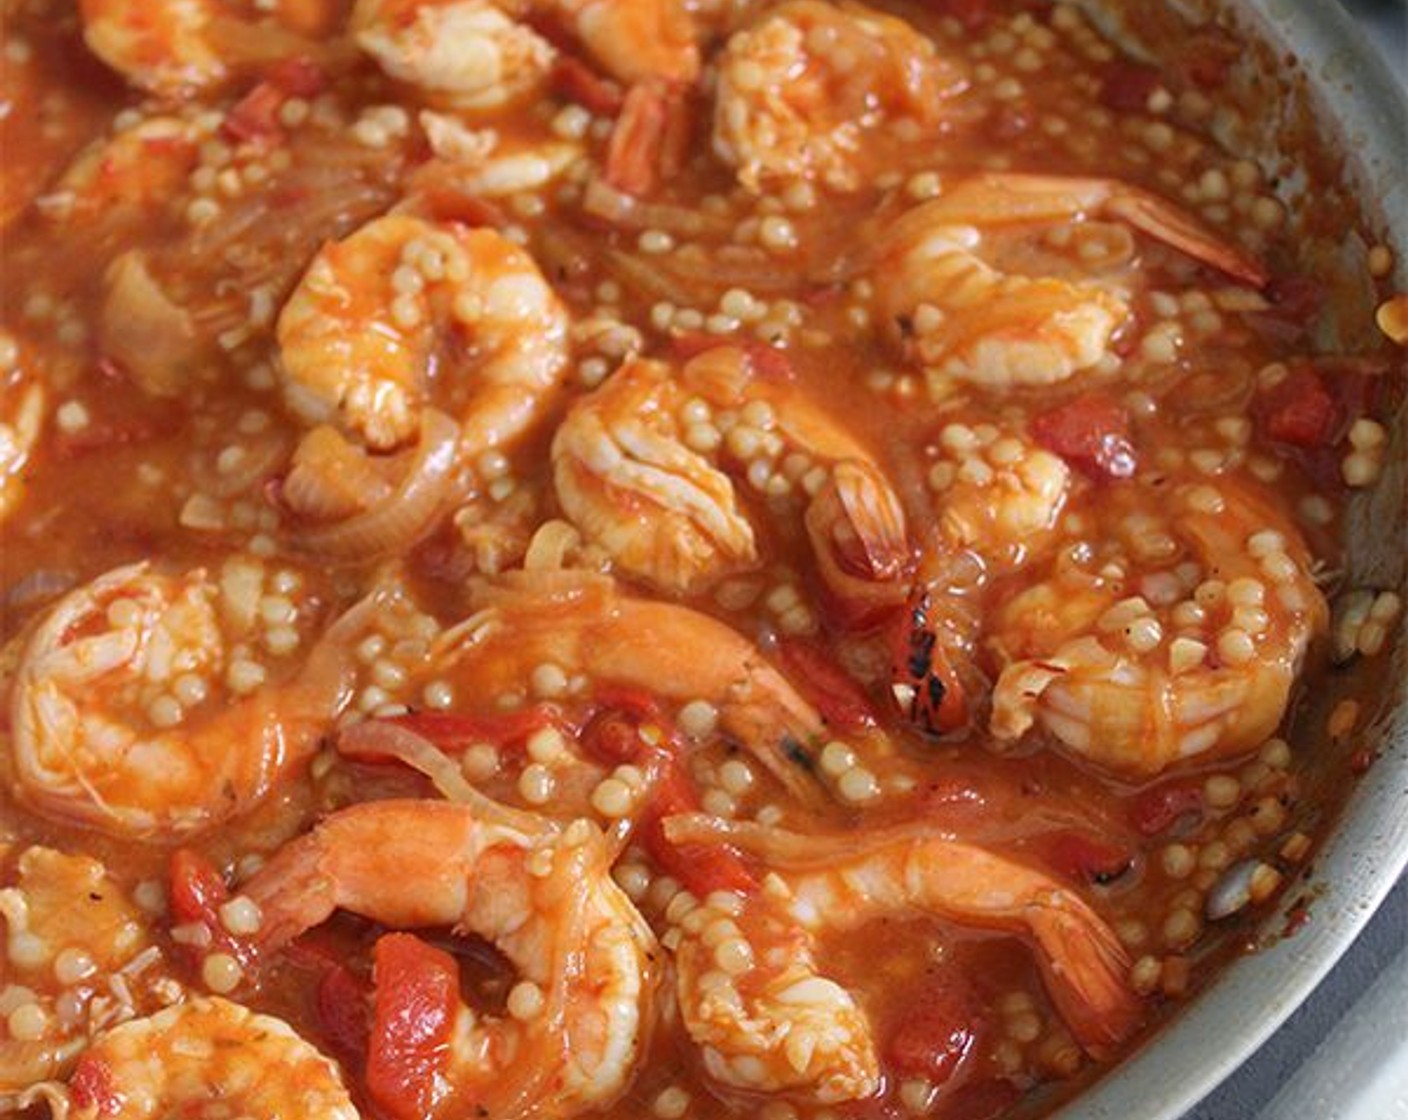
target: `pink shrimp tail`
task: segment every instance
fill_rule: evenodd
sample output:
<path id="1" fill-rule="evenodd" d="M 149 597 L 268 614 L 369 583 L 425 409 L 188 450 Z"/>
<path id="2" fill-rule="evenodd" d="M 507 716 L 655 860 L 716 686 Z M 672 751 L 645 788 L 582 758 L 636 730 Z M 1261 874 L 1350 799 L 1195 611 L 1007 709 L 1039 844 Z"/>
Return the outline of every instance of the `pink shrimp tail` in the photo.
<path id="1" fill-rule="evenodd" d="M 244 885 L 240 892 L 260 906 L 261 921 L 254 942 L 261 953 L 277 952 L 303 933 L 324 921 L 332 914 L 337 905 L 335 884 L 324 870 L 318 832 L 313 832 L 298 838 L 283 848 Z"/>
<path id="2" fill-rule="evenodd" d="M 1128 984 L 1130 957 L 1111 929 L 1079 900 L 1061 893 L 1043 900 L 1031 910 L 1030 925 L 1041 949 L 1037 955 L 1046 988 L 1062 1017 L 1082 1047 L 1096 1059 L 1106 1059 L 1138 1025 L 1142 1015 L 1139 1000 Z"/>

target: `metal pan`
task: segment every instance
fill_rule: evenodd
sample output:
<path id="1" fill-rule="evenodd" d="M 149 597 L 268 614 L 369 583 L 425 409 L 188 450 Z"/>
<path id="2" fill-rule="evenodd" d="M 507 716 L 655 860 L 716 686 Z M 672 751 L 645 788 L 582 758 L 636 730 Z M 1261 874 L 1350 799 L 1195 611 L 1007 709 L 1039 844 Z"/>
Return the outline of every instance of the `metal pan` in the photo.
<path id="1" fill-rule="evenodd" d="M 1285 910 L 1267 916 L 1260 929 L 1270 946 L 1238 960 L 1142 1049 L 1057 1114 L 1059 1120 L 1174 1120 L 1203 1097 L 1267 1040 L 1330 971 L 1408 866 L 1408 643 L 1401 625 L 1392 657 L 1387 714 L 1363 734 L 1382 754 L 1351 794 L 1336 827 L 1314 861 L 1312 877 L 1286 891 L 1285 900 L 1313 896 L 1309 921 L 1292 936 L 1276 937 L 1286 924 Z M 1221 3 L 1183 3 L 1172 6 L 1194 21 L 1215 17 L 1232 23 L 1253 47 L 1241 64 L 1282 92 L 1245 152 L 1270 167 L 1283 153 L 1296 162 L 1302 153 L 1276 150 L 1295 132 L 1295 117 L 1315 134 L 1320 156 L 1338 162 L 1340 177 L 1361 211 L 1347 220 L 1395 250 L 1395 290 L 1408 291 L 1408 97 L 1372 45 L 1338 4 L 1325 0 L 1225 0 Z M 1393 421 L 1394 454 L 1375 492 L 1358 496 L 1350 516 L 1349 582 L 1405 590 L 1408 559 L 1408 408 L 1400 407 Z M 1142 40 L 1141 25 L 1154 5 L 1107 0 L 1081 4 L 1091 16 L 1139 52 L 1158 58 L 1159 42 Z M 1314 269 L 1362 269 L 1364 240 L 1347 232 L 1332 254 L 1319 244 Z M 1285 179 L 1285 201 L 1302 213 L 1325 200 L 1293 175 Z M 1331 322 L 1326 335 L 1351 344 L 1360 328 L 1349 322 Z"/>

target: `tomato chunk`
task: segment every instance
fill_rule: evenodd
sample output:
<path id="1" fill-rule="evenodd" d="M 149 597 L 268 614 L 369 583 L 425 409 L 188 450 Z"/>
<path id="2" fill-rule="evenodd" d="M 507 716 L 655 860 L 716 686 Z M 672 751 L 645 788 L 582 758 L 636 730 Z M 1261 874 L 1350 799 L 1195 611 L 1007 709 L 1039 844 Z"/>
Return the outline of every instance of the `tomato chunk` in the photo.
<path id="1" fill-rule="evenodd" d="M 551 76 L 554 91 L 565 98 L 581 105 L 597 116 L 614 116 L 620 112 L 625 97 L 619 86 L 599 75 L 582 61 L 566 53 L 558 53 Z"/>
<path id="2" fill-rule="evenodd" d="M 1334 442 L 1345 421 L 1344 410 L 1315 367 L 1306 361 L 1293 365 L 1285 377 L 1257 393 L 1252 406 L 1253 416 L 1263 436 L 1272 441 L 1308 450 L 1326 447 Z"/>
<path id="3" fill-rule="evenodd" d="M 389 717 L 387 722 L 414 732 L 448 753 L 458 753 L 476 744 L 489 743 L 502 747 L 521 744 L 538 731 L 551 726 L 562 728 L 563 721 L 556 710 L 542 704 L 505 713 L 474 716 L 439 712 L 419 712 Z"/>
<path id="4" fill-rule="evenodd" d="M 699 802 L 692 783 L 678 766 L 670 766 L 662 777 L 641 819 L 639 835 L 643 846 L 654 862 L 684 885 L 699 898 L 720 890 L 749 894 L 757 885 L 753 874 L 736 850 L 724 844 L 677 844 L 664 835 L 664 821 L 670 816 L 699 809 Z"/>
<path id="5" fill-rule="evenodd" d="M 1146 836 L 1153 836 L 1167 831 L 1183 816 L 1202 812 L 1203 804 L 1201 783 L 1178 782 L 1165 784 L 1145 791 L 1138 796 L 1132 808 L 1132 822 L 1137 831 Z"/>
<path id="6" fill-rule="evenodd" d="M 111 1069 L 102 1059 L 91 1055 L 85 1055 L 79 1059 L 69 1080 L 70 1102 L 79 1109 L 91 1109 L 101 1116 L 116 1116 L 121 1114 L 126 1099 L 113 1088 Z"/>
<path id="7" fill-rule="evenodd" d="M 219 909 L 231 896 L 220 873 L 207 858 L 189 849 L 178 849 L 171 857 L 169 869 L 169 904 L 173 925 L 201 925 L 209 932 L 211 945 L 233 956 L 243 964 L 249 964 L 254 955 L 253 946 L 248 942 L 230 933 L 220 920 Z M 197 955 L 199 950 L 190 947 L 190 954 Z"/>
<path id="8" fill-rule="evenodd" d="M 935 1084 L 944 1084 L 956 1075 L 965 1061 L 977 1048 L 986 1023 L 975 997 L 957 974 L 946 974 L 928 982 L 910 1002 L 888 1042 L 887 1055 L 891 1067 L 899 1077 L 921 1077 Z"/>
<path id="9" fill-rule="evenodd" d="M 1037 442 L 1089 476 L 1099 479 L 1122 479 L 1134 476 L 1138 465 L 1137 455 L 1130 436 L 1128 412 L 1108 394 L 1093 391 L 1036 417 L 1032 423 L 1032 433 Z"/>
<path id="10" fill-rule="evenodd" d="M 439 1078 L 448 1060 L 459 987 L 458 968 L 452 956 L 407 933 L 391 933 L 379 938 L 374 949 L 375 1002 L 365 1078 L 372 1100 L 393 1120 L 420 1120 L 432 1111 L 439 1093 Z"/>
<path id="11" fill-rule="evenodd" d="M 1090 832 L 1074 830 L 1060 830 L 1044 838 L 1042 844 L 1047 860 L 1056 871 L 1071 879 L 1085 883 L 1104 884 L 1111 882 L 1127 872 L 1133 865 L 1133 854 L 1125 846 Z"/>
<path id="12" fill-rule="evenodd" d="M 865 690 L 834 660 L 823 650 L 813 644 L 795 639 L 783 639 L 778 646 L 779 657 L 788 675 L 831 726 L 846 730 L 854 730 L 874 726 L 877 721 L 876 712 Z"/>

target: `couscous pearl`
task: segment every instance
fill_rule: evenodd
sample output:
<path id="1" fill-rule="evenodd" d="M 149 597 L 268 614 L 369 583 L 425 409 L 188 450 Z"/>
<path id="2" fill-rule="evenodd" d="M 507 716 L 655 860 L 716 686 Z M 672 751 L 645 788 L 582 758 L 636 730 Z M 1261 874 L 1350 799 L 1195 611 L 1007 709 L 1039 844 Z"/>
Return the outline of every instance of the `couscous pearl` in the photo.
<path id="1" fill-rule="evenodd" d="M 243 978 L 243 969 L 237 960 L 231 955 L 221 952 L 208 954 L 203 960 L 201 970 L 202 981 L 209 990 L 218 994 L 228 994 L 238 987 Z"/>

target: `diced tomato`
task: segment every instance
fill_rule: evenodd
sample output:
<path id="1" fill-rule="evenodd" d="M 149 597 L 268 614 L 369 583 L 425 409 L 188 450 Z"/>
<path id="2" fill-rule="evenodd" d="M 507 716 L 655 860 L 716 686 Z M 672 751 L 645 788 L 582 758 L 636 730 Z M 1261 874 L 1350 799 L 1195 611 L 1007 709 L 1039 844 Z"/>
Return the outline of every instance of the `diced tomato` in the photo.
<path id="1" fill-rule="evenodd" d="M 372 994 L 371 987 L 342 964 L 334 962 L 328 966 L 317 986 L 316 1005 L 319 1022 L 331 1048 L 343 1062 L 361 1061 L 367 1052 L 372 1027 L 370 998 Z"/>
<path id="2" fill-rule="evenodd" d="M 564 730 L 565 722 L 557 709 L 544 705 L 536 705 L 508 712 L 474 716 L 451 713 L 422 711 L 388 718 L 387 722 L 414 732 L 448 753 L 461 752 L 476 744 L 489 743 L 502 748 L 520 745 L 537 732 L 552 725 Z"/>
<path id="3" fill-rule="evenodd" d="M 407 933 L 391 933 L 379 938 L 374 949 L 375 1000 L 365 1077 L 368 1093 L 391 1120 L 422 1120 L 435 1106 L 437 1079 L 448 1059 L 459 989 L 458 966 L 450 955 Z"/>
<path id="4" fill-rule="evenodd" d="M 1105 64 L 1100 71 L 1100 87 L 1098 96 L 1101 103 L 1107 107 L 1120 112 L 1145 112 L 1150 97 L 1162 83 L 1161 71 L 1153 67 L 1122 59 L 1118 59 Z"/>
<path id="5" fill-rule="evenodd" d="M 669 125 L 669 108 L 662 92 L 655 84 L 643 83 L 631 87 L 625 96 L 620 113 L 609 137 L 603 164 L 603 179 L 612 187 L 624 193 L 639 197 L 649 194 L 657 183 L 659 163 Z"/>
<path id="6" fill-rule="evenodd" d="M 314 97 L 326 88 L 328 80 L 327 74 L 319 64 L 306 57 L 291 57 L 276 61 L 264 71 L 268 81 L 289 96 L 304 98 Z"/>
<path id="7" fill-rule="evenodd" d="M 602 77 L 579 59 L 567 53 L 559 53 L 554 64 L 551 79 L 554 92 L 565 98 L 581 105 L 597 116 L 614 116 L 620 112 L 625 95 L 618 85 Z"/>
<path id="8" fill-rule="evenodd" d="M 1131 814 L 1133 827 L 1144 836 L 1154 836 L 1169 830 L 1180 818 L 1203 811 L 1203 803 L 1201 782 L 1171 782 L 1143 791 L 1134 801 Z"/>
<path id="9" fill-rule="evenodd" d="M 965 1061 L 976 1049 L 987 1024 L 975 996 L 954 970 L 946 970 L 942 977 L 927 982 L 918 994 L 909 1000 L 895 1031 L 889 1038 L 886 1053 L 890 1067 L 901 1078 L 921 1077 L 937 1085 L 946 1083 L 956 1075 Z"/>
<path id="10" fill-rule="evenodd" d="M 637 723 L 621 712 L 608 709 L 597 714 L 585 726 L 580 740 L 582 748 L 587 755 L 609 765 L 621 765 L 641 760 L 644 745 L 640 737 Z"/>
<path id="11" fill-rule="evenodd" d="M 1031 432 L 1039 443 L 1087 475 L 1100 479 L 1121 479 L 1133 476 L 1137 469 L 1137 455 L 1130 436 L 1128 412 L 1108 394 L 1093 391 L 1034 418 Z"/>
<path id="12" fill-rule="evenodd" d="M 177 924 L 193 923 L 218 924 L 218 908 L 229 899 L 229 891 L 220 873 L 207 858 L 192 850 L 183 848 L 173 853 L 170 863 L 170 883 L 169 902 L 171 913 Z"/>
<path id="13" fill-rule="evenodd" d="M 112 1071 L 103 1059 L 89 1054 L 80 1058 L 69 1079 L 68 1087 L 71 1104 L 79 1109 L 94 1109 L 99 1116 L 118 1116 L 122 1111 L 126 1098 L 116 1091 L 113 1085 Z"/>
<path id="14" fill-rule="evenodd" d="M 876 712 L 865 690 L 827 653 L 813 644 L 799 639 L 782 639 L 778 645 L 779 658 L 788 676 L 831 726 L 845 730 L 853 730 L 874 726 L 877 722 Z"/>
<path id="15" fill-rule="evenodd" d="M 756 879 L 740 855 L 732 848 L 723 844 L 675 844 L 664 834 L 663 821 L 670 816 L 699 809 L 699 802 L 692 784 L 678 765 L 667 764 L 666 770 L 657 784 L 641 818 L 639 829 L 641 843 L 654 862 L 701 898 L 716 890 L 750 893 L 756 888 Z"/>
<path id="16" fill-rule="evenodd" d="M 169 905 L 173 925 L 201 925 L 209 932 L 211 945 L 233 956 L 246 966 L 255 957 L 252 943 L 229 932 L 220 920 L 219 909 L 231 897 L 221 874 L 207 858 L 189 849 L 179 849 L 172 854 L 169 870 Z"/>
<path id="17" fill-rule="evenodd" d="M 897 622 L 892 645 L 892 670 L 896 686 L 911 693 L 905 702 L 895 694 L 905 717 L 920 730 L 928 734 L 941 735 L 960 729 L 967 723 L 969 714 L 965 690 L 947 650 L 940 640 L 930 595 L 922 588 L 916 591 Z"/>
<path id="18" fill-rule="evenodd" d="M 283 130 L 278 117 L 279 111 L 288 95 L 272 82 L 264 81 L 256 85 L 229 110 L 221 126 L 221 130 L 225 137 L 239 143 L 263 142 L 282 136 Z"/>
<path id="19" fill-rule="evenodd" d="M 1334 443 L 1345 422 L 1344 410 L 1314 366 L 1308 362 L 1296 362 L 1281 380 L 1267 388 L 1259 390 L 1252 404 L 1252 414 L 1262 435 L 1272 441 L 1308 450 L 1324 447 Z"/>
<path id="20" fill-rule="evenodd" d="M 1133 864 L 1133 854 L 1124 846 L 1110 839 L 1082 830 L 1058 830 L 1041 839 L 1041 848 L 1049 864 L 1059 873 L 1079 882 L 1106 885 L 1127 872 Z"/>

